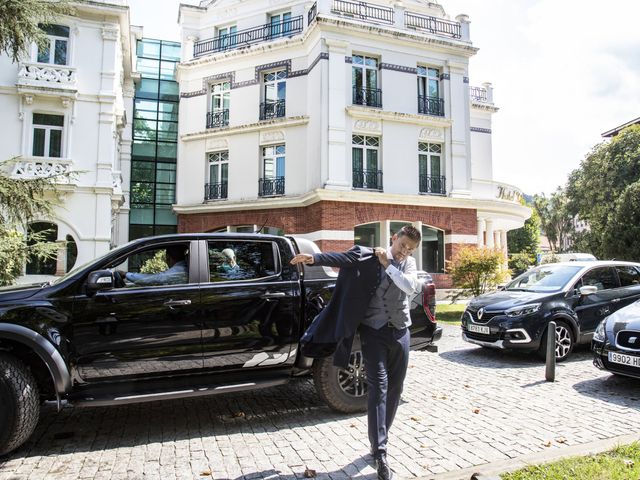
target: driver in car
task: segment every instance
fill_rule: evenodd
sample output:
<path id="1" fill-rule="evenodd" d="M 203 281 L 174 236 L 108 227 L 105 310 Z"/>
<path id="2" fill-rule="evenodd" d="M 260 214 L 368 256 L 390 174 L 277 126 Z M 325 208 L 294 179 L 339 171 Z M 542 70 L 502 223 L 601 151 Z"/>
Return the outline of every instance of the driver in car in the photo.
<path id="1" fill-rule="evenodd" d="M 185 246 L 177 246 L 171 246 L 166 248 L 166 262 L 169 268 L 162 272 L 150 274 L 130 272 L 124 274 L 120 273 L 125 280 L 139 286 L 154 285 L 166 285 L 187 283 L 188 275 L 188 271 L 186 261 Z"/>

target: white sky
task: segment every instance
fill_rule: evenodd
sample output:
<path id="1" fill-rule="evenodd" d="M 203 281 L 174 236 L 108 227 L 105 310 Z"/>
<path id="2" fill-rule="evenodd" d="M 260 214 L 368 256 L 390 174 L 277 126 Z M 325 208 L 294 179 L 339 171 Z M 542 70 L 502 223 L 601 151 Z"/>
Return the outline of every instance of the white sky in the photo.
<path id="1" fill-rule="evenodd" d="M 493 155 L 495 180 L 511 183 L 529 194 L 544 192 L 549 193 L 565 183 L 568 175 L 594 146 L 602 141 L 601 133 L 640 116 L 640 35 L 638 25 L 640 17 L 640 0 L 442 0 L 438 1 L 453 20 L 460 12 L 469 15 L 472 41 L 480 50 L 470 63 L 470 84 L 479 86 L 486 81 L 493 83 L 495 103 L 501 110 L 493 116 Z M 179 40 L 177 21 L 179 0 L 130 0 L 132 24 L 144 25 L 144 37 Z M 183 4 L 198 2 L 183 0 Z"/>

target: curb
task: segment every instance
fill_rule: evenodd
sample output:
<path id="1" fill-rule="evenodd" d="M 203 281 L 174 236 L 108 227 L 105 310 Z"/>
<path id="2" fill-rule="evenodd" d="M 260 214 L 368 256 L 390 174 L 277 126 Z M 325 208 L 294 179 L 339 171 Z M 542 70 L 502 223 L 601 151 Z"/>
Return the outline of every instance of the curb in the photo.
<path id="1" fill-rule="evenodd" d="M 499 480 L 499 474 L 514 471 L 532 465 L 548 463 L 569 457 L 591 455 L 611 450 L 617 446 L 640 441 L 640 433 L 622 435 L 588 443 L 559 448 L 542 452 L 536 452 L 511 459 L 501 460 L 455 471 L 432 475 L 419 477 L 418 480 L 469 480 L 475 475 L 476 480 Z"/>

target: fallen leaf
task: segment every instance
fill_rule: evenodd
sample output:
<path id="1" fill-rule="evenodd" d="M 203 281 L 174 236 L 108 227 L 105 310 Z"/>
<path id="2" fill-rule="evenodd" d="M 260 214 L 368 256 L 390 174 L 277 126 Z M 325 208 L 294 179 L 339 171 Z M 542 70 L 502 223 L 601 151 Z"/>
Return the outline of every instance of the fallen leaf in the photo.
<path id="1" fill-rule="evenodd" d="M 471 388 L 470 385 L 466 384 L 465 383 L 464 388 Z"/>
<path id="2" fill-rule="evenodd" d="M 565 437 L 559 437 L 558 439 L 557 437 L 555 441 L 558 443 L 566 443 L 566 441 L 567 441 Z"/>
<path id="3" fill-rule="evenodd" d="M 418 416 L 411 416 L 410 419 L 414 421 L 421 421 L 422 419 L 422 417 Z"/>
<path id="4" fill-rule="evenodd" d="M 479 414 L 480 412 L 480 408 L 475 408 L 471 410 L 473 411 L 472 412 L 475 414 Z"/>
<path id="5" fill-rule="evenodd" d="M 312 469 L 306 468 L 304 472 L 304 478 L 315 478 L 316 476 L 316 471 Z"/>
<path id="6" fill-rule="evenodd" d="M 240 411 L 236 412 L 233 412 L 232 415 L 233 418 L 244 418 L 246 416 L 244 412 Z"/>
<path id="7" fill-rule="evenodd" d="M 425 444 L 421 444 L 420 447 L 421 448 L 429 448 L 429 445 Z"/>
<path id="8" fill-rule="evenodd" d="M 357 426 L 357 424 L 353 423 L 351 424 L 350 425 L 351 428 L 356 428 Z"/>
<path id="9" fill-rule="evenodd" d="M 416 366 L 414 364 L 410 364 L 409 363 L 408 368 L 413 368 Z"/>
<path id="10" fill-rule="evenodd" d="M 212 476 L 212 471 L 210 470 L 206 470 L 202 472 L 201 471 L 200 476 Z"/>
<path id="11" fill-rule="evenodd" d="M 442 400 L 446 400 L 448 397 L 445 395 L 443 395 L 439 398 Z"/>
<path id="12" fill-rule="evenodd" d="M 552 443 L 550 440 L 548 440 L 544 442 L 543 445 L 543 446 L 548 447 L 550 447 Z"/>

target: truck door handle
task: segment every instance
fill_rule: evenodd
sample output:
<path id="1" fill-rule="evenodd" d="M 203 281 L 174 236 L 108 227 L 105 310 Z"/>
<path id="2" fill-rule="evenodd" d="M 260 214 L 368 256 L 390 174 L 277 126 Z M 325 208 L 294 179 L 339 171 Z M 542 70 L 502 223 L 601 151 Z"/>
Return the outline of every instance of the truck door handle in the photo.
<path id="1" fill-rule="evenodd" d="M 187 299 L 185 300 L 169 300 L 163 303 L 163 305 L 168 307 L 173 310 L 173 307 L 191 305 L 191 300 Z"/>
<path id="2" fill-rule="evenodd" d="M 283 292 L 277 292 L 269 293 L 271 292 L 267 292 L 261 295 L 260 294 L 260 298 L 265 299 L 268 301 L 274 299 L 286 297 L 286 294 Z"/>

